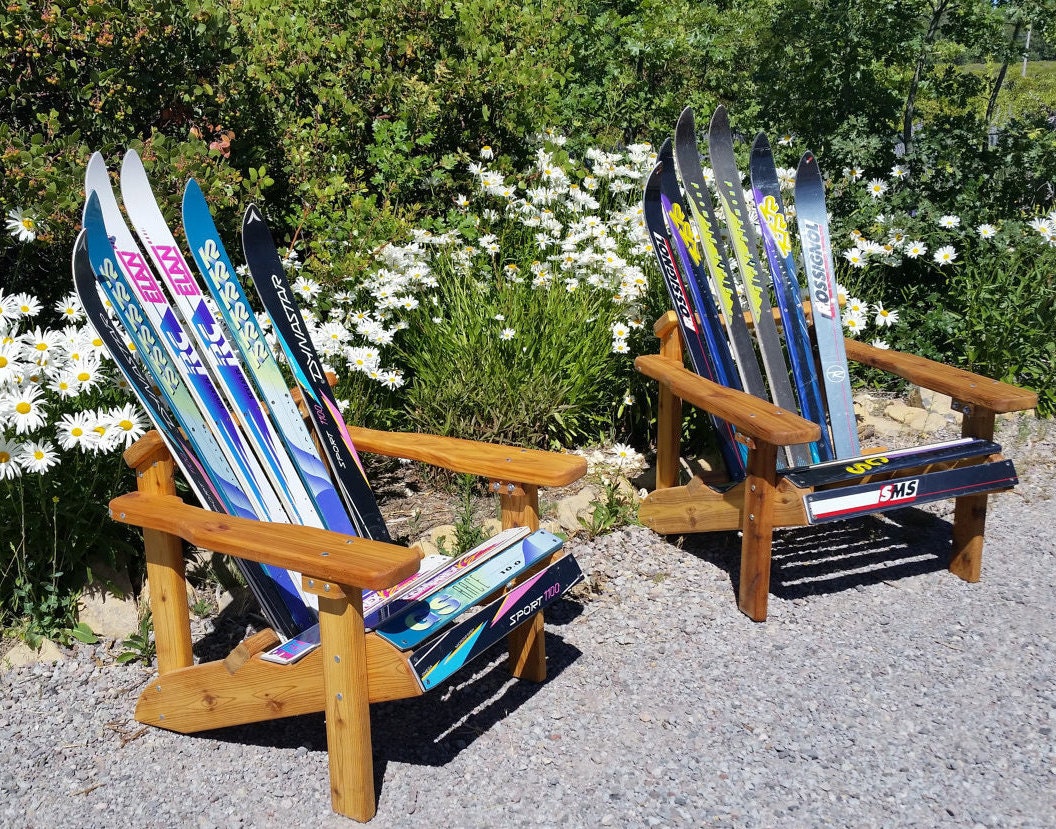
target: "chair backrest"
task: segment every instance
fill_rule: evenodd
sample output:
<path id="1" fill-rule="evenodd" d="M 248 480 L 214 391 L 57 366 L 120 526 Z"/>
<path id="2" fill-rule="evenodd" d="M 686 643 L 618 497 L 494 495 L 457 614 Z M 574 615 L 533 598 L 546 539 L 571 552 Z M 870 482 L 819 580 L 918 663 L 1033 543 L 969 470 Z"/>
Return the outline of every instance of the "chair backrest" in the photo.
<path id="1" fill-rule="evenodd" d="M 734 156 L 731 132 L 724 107 L 718 107 L 710 123 L 707 152 L 713 174 L 715 201 L 705 178 L 692 110 L 687 108 L 678 120 L 673 141 L 665 141 L 644 193 L 644 212 L 650 235 L 694 370 L 717 383 L 757 395 L 820 425 L 822 437 L 814 443 L 789 446 L 782 463 L 796 467 L 859 455 L 856 421 L 850 399 L 850 386 L 820 174 L 812 154 L 804 154 L 797 176 L 796 205 L 812 314 L 807 320 L 792 247 L 792 230 L 784 206 L 772 153 L 764 134 L 757 137 L 751 152 L 751 193 L 762 238 L 757 237 Z M 743 477 L 745 455 L 731 426 L 716 420 L 720 451 L 733 481 Z M 768 269 L 761 266 L 760 247 L 765 250 Z"/>
<path id="2" fill-rule="evenodd" d="M 314 418 L 325 422 L 321 442 L 346 498 L 341 497 L 294 403 L 219 237 L 197 183 L 187 184 L 184 225 L 197 263 L 217 303 L 208 303 L 157 206 L 138 156 L 130 151 L 122 168 L 122 190 L 126 211 L 168 291 L 163 290 L 123 218 L 100 155 L 93 156 L 86 177 L 85 229 L 74 257 L 75 284 L 93 324 L 110 346 L 118 365 L 145 406 L 197 497 L 209 508 L 244 517 L 319 527 L 381 540 L 390 539 L 308 335 L 280 337 Z M 299 573 L 240 561 L 240 567 L 269 620 L 283 636 L 292 636 L 315 624 L 315 598 L 302 590 Z M 283 274 L 268 266 L 266 279 L 272 294 L 290 299 L 283 307 L 287 329 L 308 332 Z M 116 313 L 147 373 L 127 354 L 124 335 L 102 306 L 97 284 Z M 279 259 L 266 227 L 256 237 L 256 255 Z"/>

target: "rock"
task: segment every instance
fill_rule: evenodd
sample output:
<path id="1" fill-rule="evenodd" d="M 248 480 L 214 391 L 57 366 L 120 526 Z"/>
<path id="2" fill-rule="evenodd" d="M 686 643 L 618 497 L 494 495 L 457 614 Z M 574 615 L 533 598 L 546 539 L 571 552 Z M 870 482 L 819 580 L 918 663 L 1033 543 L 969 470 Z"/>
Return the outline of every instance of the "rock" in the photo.
<path id="1" fill-rule="evenodd" d="M 87 590 L 81 597 L 78 620 L 87 625 L 98 635 L 106 638 L 123 639 L 137 631 L 139 626 L 139 612 L 137 604 L 131 595 L 121 598 L 95 586 L 93 590 Z"/>
<path id="2" fill-rule="evenodd" d="M 2 662 L 4 667 L 16 667 L 38 663 L 50 662 L 49 663 L 66 661 L 66 656 L 55 642 L 45 639 L 37 651 L 24 642 L 17 643 L 3 658 Z"/>
<path id="3" fill-rule="evenodd" d="M 416 544 L 422 549 L 424 555 L 431 555 L 441 552 L 440 548 L 441 544 L 440 539 L 444 539 L 444 550 L 449 554 L 455 549 L 456 529 L 453 524 L 443 524 L 435 527 L 426 532 Z"/>
<path id="4" fill-rule="evenodd" d="M 574 533 L 582 529 L 579 518 L 589 519 L 593 511 L 594 506 L 602 495 L 594 485 L 587 485 L 580 492 L 556 502 L 556 520 L 567 533 Z"/>
<path id="5" fill-rule="evenodd" d="M 904 425 L 910 431 L 920 434 L 936 432 L 949 424 L 945 416 L 920 408 L 910 406 L 900 401 L 896 401 L 888 406 L 884 411 L 886 417 Z"/>
<path id="6" fill-rule="evenodd" d="M 906 400 L 908 405 L 923 409 L 932 414 L 941 417 L 945 422 L 960 425 L 963 415 L 952 408 L 952 397 L 921 387 L 913 387 L 908 394 Z"/>

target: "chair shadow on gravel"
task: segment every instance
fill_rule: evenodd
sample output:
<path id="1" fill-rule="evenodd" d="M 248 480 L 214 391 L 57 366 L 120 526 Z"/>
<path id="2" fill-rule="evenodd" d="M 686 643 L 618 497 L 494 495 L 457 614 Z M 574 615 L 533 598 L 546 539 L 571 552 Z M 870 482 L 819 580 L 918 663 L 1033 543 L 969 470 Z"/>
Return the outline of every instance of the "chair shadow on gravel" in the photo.
<path id="1" fill-rule="evenodd" d="M 882 514 L 828 524 L 775 530 L 772 549 L 770 592 L 775 597 L 786 600 L 839 592 L 917 576 L 946 569 L 951 553 L 951 523 L 933 513 L 915 508 L 907 508 Z M 734 532 L 685 535 L 684 549 L 701 559 L 729 572 L 732 592 L 736 597 L 739 584 L 740 535 Z"/>
<path id="2" fill-rule="evenodd" d="M 375 789 L 380 797 L 387 763 L 392 762 L 431 766 L 445 765 L 507 716 L 512 716 L 546 684 L 515 679 L 506 668 L 506 650 L 500 642 L 454 677 L 419 697 L 370 705 L 374 763 Z M 325 754 L 327 747 L 323 714 L 318 713 L 191 734 L 186 737 L 291 750 L 302 747 Z M 547 682 L 558 676 L 581 656 L 581 651 L 548 630 L 545 634 L 547 661 Z M 557 602 L 546 611 L 547 625 L 565 625 L 583 611 L 579 602 L 565 598 Z M 232 646 L 237 645 L 245 631 L 245 617 L 216 626 L 228 631 L 228 635 L 215 637 L 207 649 L 214 649 L 233 632 L 240 631 Z"/>

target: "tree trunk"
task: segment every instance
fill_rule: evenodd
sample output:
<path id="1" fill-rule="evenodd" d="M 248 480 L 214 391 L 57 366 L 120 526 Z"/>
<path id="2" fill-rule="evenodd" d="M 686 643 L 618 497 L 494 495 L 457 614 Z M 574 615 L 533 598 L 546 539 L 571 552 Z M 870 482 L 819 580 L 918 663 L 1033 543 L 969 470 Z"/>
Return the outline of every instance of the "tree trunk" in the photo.
<path id="1" fill-rule="evenodd" d="M 912 151 L 913 118 L 915 111 L 915 101 L 922 75 L 928 59 L 928 54 L 938 32 L 942 18 L 950 4 L 951 0 L 939 0 L 932 5 L 932 12 L 927 32 L 919 52 L 914 73 L 907 96 L 904 112 L 902 136 L 904 148 L 907 155 Z"/>
<path id="2" fill-rule="evenodd" d="M 990 94 L 984 116 L 984 122 L 988 130 L 992 127 L 993 122 L 996 112 L 998 97 L 1008 70 L 1012 51 L 1022 27 L 1022 22 L 1016 22 L 1009 44 L 1009 49 L 999 71 Z"/>

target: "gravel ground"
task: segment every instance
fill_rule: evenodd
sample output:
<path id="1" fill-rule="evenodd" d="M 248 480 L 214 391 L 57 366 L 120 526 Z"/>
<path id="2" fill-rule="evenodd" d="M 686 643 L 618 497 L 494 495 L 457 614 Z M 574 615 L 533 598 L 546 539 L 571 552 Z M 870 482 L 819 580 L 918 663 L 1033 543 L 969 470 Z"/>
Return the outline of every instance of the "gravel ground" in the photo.
<path id="1" fill-rule="evenodd" d="M 1019 488 L 992 500 L 982 583 L 970 586 L 946 572 L 948 506 L 782 534 L 776 546 L 769 622 L 755 625 L 735 609 L 737 538 L 731 534 L 666 540 L 639 526 L 570 545 L 590 577 L 590 589 L 560 603 L 547 619 L 550 680 L 540 685 L 510 680 L 498 655 L 424 698 L 372 707 L 374 753 L 379 794 L 377 828 L 427 821 L 433 826 L 1056 827 L 1056 675 L 1054 606 L 1056 509 L 1050 495 L 1056 461 L 1056 430 L 1030 421 L 1005 425 L 1000 438 L 1022 474 Z M 80 647 L 65 661 L 0 672 L 0 825 L 16 827 L 345 827 L 354 825 L 330 812 L 323 722 L 321 714 L 188 737 L 142 727 L 132 719 L 136 697 L 150 676 L 145 667 L 114 665 L 112 647 Z"/>

